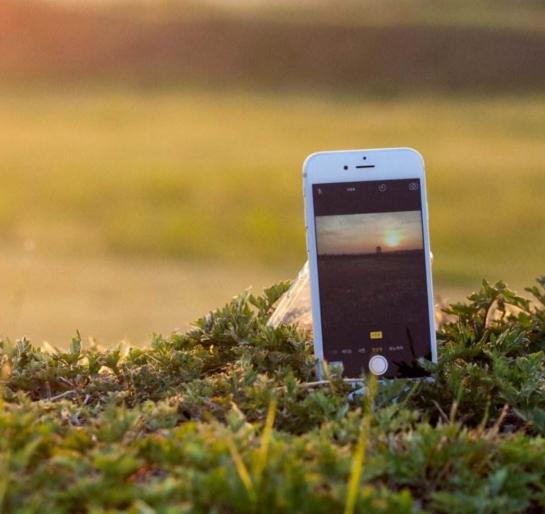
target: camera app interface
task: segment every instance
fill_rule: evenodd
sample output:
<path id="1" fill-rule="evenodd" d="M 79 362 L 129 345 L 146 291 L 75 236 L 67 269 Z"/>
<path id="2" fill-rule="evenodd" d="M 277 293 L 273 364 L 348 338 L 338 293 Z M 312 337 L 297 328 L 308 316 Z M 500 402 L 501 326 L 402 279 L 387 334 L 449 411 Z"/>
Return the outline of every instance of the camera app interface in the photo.
<path id="1" fill-rule="evenodd" d="M 420 358 L 431 359 L 431 348 L 425 260 L 421 204 L 420 180 L 416 179 L 324 184 L 313 184 L 313 192 L 318 260 L 318 274 L 324 358 L 331 364 L 342 365 L 346 377 L 358 377 L 370 371 L 388 378 L 425 376 L 426 372 L 417 364 Z"/>

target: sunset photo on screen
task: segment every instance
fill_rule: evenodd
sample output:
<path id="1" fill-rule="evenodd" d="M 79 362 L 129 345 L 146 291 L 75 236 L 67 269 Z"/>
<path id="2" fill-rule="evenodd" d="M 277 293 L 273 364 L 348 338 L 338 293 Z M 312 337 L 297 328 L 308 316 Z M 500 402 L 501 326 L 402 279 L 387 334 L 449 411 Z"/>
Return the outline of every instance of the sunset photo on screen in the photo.
<path id="1" fill-rule="evenodd" d="M 316 218 L 318 249 L 318 255 L 344 255 L 373 254 L 391 252 L 402 252 L 418 250 L 422 250 L 422 227 L 420 210 L 398 212 L 320 216 Z"/>

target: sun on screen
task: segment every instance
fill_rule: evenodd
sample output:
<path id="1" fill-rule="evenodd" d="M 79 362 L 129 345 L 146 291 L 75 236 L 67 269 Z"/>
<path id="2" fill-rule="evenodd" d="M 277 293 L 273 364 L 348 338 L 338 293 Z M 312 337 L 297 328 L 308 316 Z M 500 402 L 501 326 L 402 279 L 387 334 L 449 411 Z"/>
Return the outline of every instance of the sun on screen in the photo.
<path id="1" fill-rule="evenodd" d="M 397 247 L 400 243 L 402 238 L 399 230 L 391 229 L 385 232 L 384 236 L 384 240 L 385 244 L 389 247 Z"/>

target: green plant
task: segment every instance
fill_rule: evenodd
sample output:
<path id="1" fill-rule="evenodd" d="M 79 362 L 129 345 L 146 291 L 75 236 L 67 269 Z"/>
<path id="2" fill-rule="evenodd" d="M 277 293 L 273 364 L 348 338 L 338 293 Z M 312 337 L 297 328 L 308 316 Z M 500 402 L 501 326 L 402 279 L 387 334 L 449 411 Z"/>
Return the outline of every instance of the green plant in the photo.
<path id="1" fill-rule="evenodd" d="M 434 382 L 408 382 L 400 380 L 368 386 L 373 392 L 362 397 L 350 395 L 351 387 L 333 372 L 325 384 L 315 381 L 312 347 L 308 334 L 292 326 L 270 327 L 265 324 L 286 283 L 267 289 L 261 297 L 245 294 L 197 321 L 190 332 L 155 337 L 148 348 L 100 351 L 84 345 L 77 334 L 68 351 L 46 352 L 24 340 L 0 342 L 2 401 L 0 408 L 0 512 L 97 513 L 260 512 L 473 513 L 533 513 L 545 509 L 545 367 L 545 277 L 529 290 L 532 301 L 515 294 L 502 283 L 484 285 L 466 301 L 446 308 L 447 320 L 438 332 L 440 362 L 428 366 Z"/>

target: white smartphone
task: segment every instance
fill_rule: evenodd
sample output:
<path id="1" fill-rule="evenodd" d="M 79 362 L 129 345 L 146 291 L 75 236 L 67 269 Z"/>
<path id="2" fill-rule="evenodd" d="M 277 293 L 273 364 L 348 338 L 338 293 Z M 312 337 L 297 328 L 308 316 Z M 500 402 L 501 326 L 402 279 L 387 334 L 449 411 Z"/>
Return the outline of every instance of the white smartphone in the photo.
<path id="1" fill-rule="evenodd" d="M 436 362 L 437 354 L 434 322 L 433 297 L 424 161 L 418 152 L 409 148 L 380 149 L 320 152 L 309 155 L 303 166 L 303 182 L 308 256 L 309 260 L 315 354 L 318 360 L 320 375 L 324 359 L 329 365 L 340 366 L 346 378 L 358 378 L 368 371 L 383 378 L 415 378 L 428 376 L 421 364 L 422 359 Z"/>

